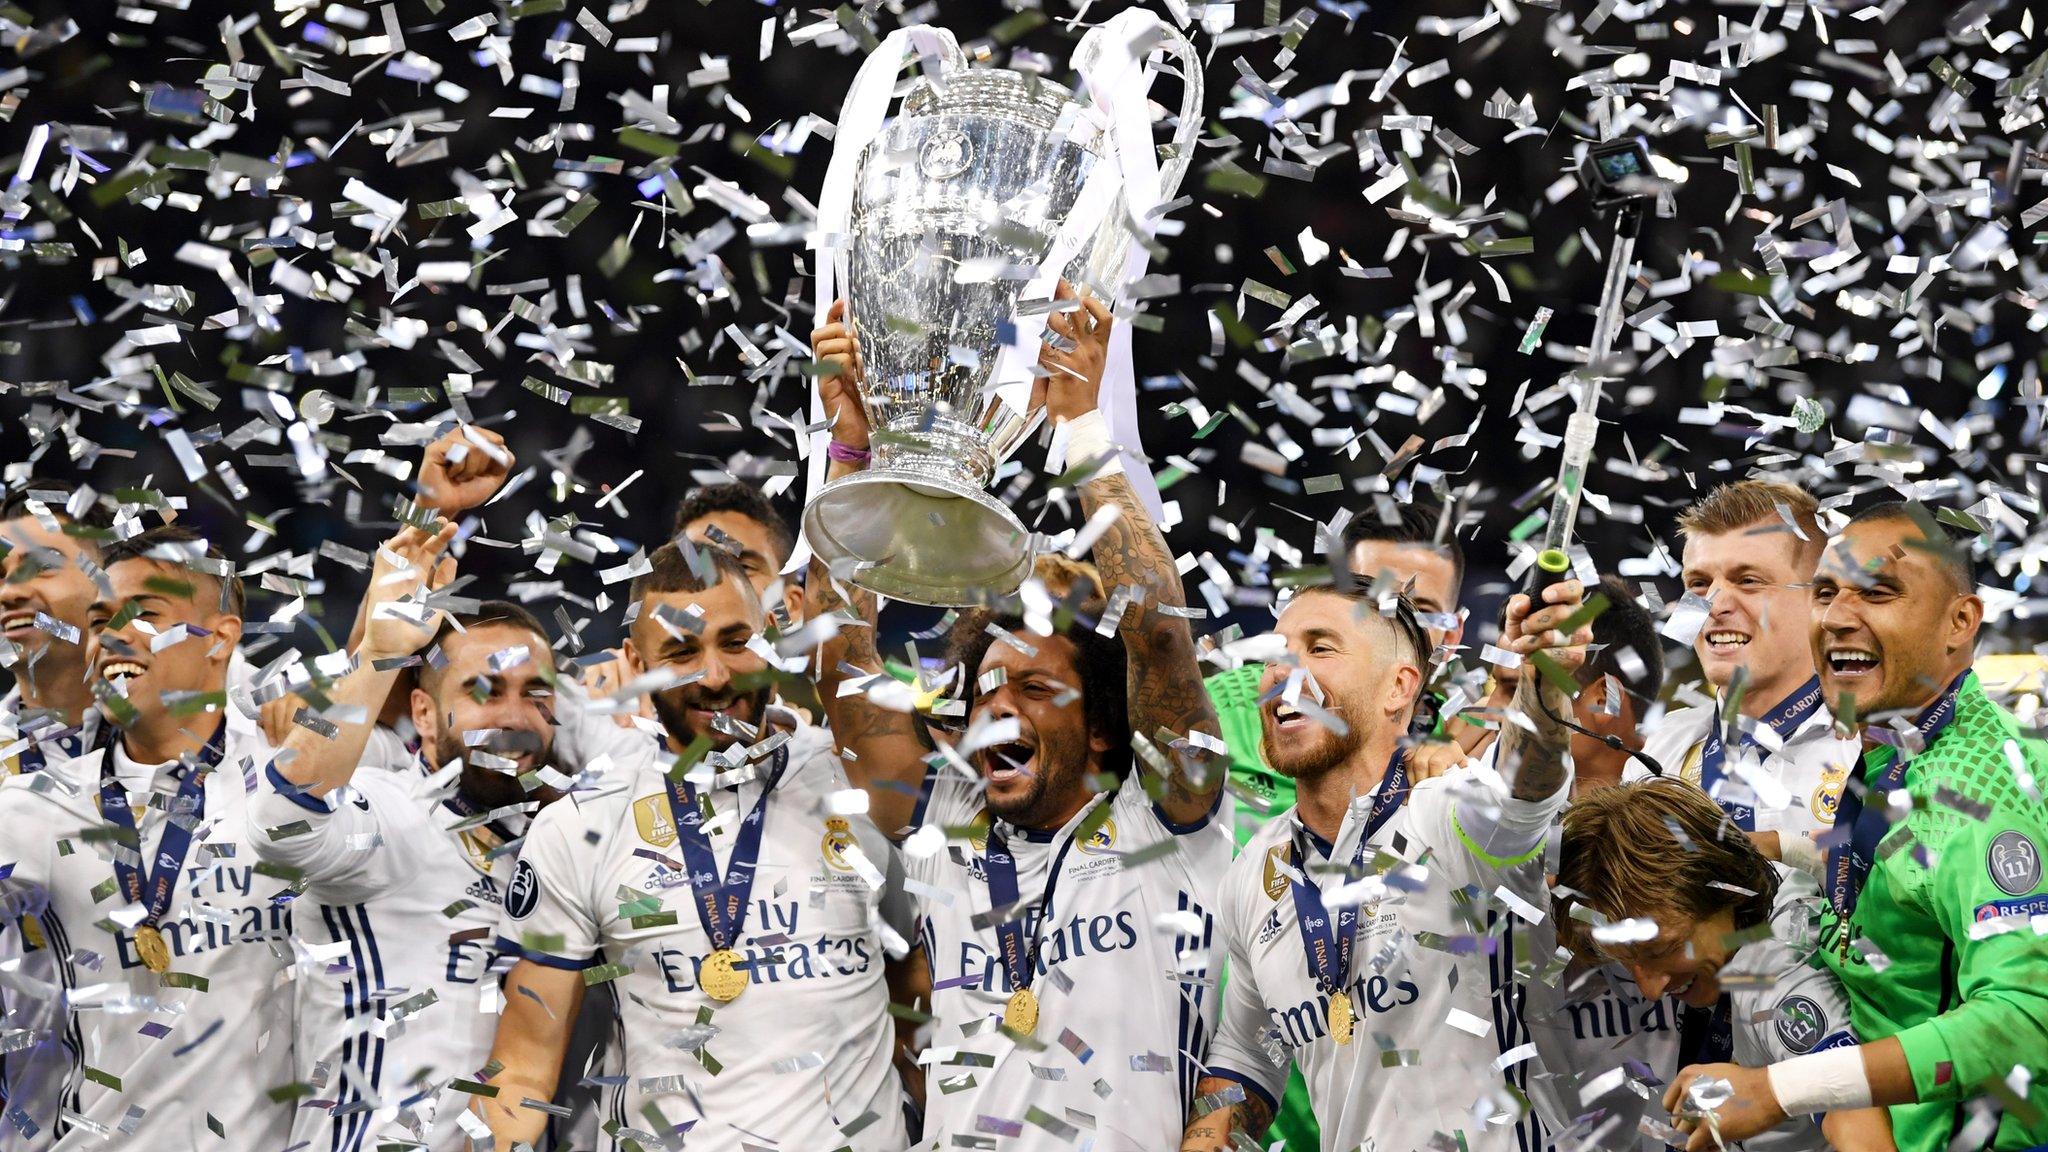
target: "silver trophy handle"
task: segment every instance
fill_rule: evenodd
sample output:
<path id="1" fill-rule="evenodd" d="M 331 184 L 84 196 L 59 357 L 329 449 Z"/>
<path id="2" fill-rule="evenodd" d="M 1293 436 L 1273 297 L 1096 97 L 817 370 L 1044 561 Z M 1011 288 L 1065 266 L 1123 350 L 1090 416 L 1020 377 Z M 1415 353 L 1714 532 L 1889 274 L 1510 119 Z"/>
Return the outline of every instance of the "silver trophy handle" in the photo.
<path id="1" fill-rule="evenodd" d="M 1173 140 L 1174 156 L 1160 167 L 1159 200 L 1163 202 L 1171 200 L 1192 162 L 1196 142 L 1201 131 L 1204 90 L 1201 58 L 1191 41 L 1178 29 L 1154 16 L 1152 28 L 1158 40 L 1145 51 L 1148 56 L 1153 47 L 1162 49 L 1179 64 L 1183 78 L 1183 94 L 1178 117 L 1179 126 Z M 1103 51 L 1109 27 L 1103 24 L 1085 34 L 1076 49 L 1073 64 L 1077 71 L 1087 72 Z"/>
<path id="2" fill-rule="evenodd" d="M 1202 125 L 1204 87 L 1201 58 L 1191 41 L 1174 27 L 1161 24 L 1162 47 L 1179 62 L 1183 78 L 1183 95 L 1178 116 L 1179 124 L 1174 139 L 1174 155 L 1161 170 L 1159 195 L 1162 203 L 1173 199 L 1182 180 L 1191 165 Z"/>

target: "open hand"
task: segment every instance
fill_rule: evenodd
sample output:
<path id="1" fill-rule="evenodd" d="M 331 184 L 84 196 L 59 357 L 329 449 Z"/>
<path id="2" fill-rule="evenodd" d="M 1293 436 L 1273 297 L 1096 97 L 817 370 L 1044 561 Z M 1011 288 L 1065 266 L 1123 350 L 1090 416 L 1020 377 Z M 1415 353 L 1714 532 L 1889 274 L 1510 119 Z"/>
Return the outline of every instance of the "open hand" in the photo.
<path id="1" fill-rule="evenodd" d="M 832 373 L 818 377 L 818 387 L 833 439 L 851 448 L 866 451 L 869 447 L 869 423 L 858 392 L 858 384 L 865 376 L 857 334 L 847 319 L 847 301 L 842 298 L 832 304 L 825 318 L 826 323 L 814 329 L 811 337 L 813 356 L 819 363 L 832 367 Z"/>
<path id="2" fill-rule="evenodd" d="M 432 534 L 408 525 L 378 549 L 364 605 L 365 632 L 358 656 L 366 660 L 389 660 L 413 655 L 430 642 L 439 627 L 442 613 L 425 611 L 418 603 L 428 593 L 446 586 L 455 576 L 454 558 L 442 555 L 457 530 L 453 523 L 444 523 Z"/>
<path id="3" fill-rule="evenodd" d="M 1048 315 L 1046 325 L 1047 338 L 1040 350 L 1039 363 L 1049 374 L 1033 382 L 1033 407 L 1043 404 L 1049 421 L 1072 420 L 1098 407 L 1099 390 L 1106 369 L 1113 318 L 1109 305 L 1091 295 L 1081 297 L 1072 284 L 1062 279 L 1056 293 L 1056 301 L 1078 300 L 1079 307 Z"/>

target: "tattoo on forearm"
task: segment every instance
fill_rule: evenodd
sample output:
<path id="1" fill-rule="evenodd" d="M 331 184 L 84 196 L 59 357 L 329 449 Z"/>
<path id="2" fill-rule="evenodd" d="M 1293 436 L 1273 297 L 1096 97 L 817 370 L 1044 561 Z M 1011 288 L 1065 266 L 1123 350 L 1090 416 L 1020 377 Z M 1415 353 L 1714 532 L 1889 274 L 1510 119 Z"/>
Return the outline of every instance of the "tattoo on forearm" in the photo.
<path id="1" fill-rule="evenodd" d="M 1502 763 L 1514 772 L 1512 794 L 1520 800 L 1540 800 L 1555 794 L 1565 779 L 1570 732 L 1546 713 L 1539 695 L 1543 690 L 1543 676 L 1536 668 L 1525 668 L 1516 690 L 1515 707 L 1535 725 L 1536 733 L 1530 733 L 1517 724 L 1502 724 Z M 1563 714 L 1554 700 L 1550 708 Z M 1567 700 L 1562 708 L 1572 707 Z"/>
<path id="2" fill-rule="evenodd" d="M 1084 512 L 1091 517 L 1103 506 L 1115 506 L 1120 514 L 1097 539 L 1091 551 L 1107 596 L 1124 587 L 1139 588 L 1145 600 L 1127 610 L 1121 628 L 1127 654 L 1130 723 L 1134 732 L 1149 734 L 1165 729 L 1176 741 L 1197 730 L 1213 737 L 1220 731 L 1212 704 L 1202 681 L 1190 621 L 1158 609 L 1185 607 L 1186 595 L 1170 549 L 1125 476 L 1120 474 L 1088 480 L 1080 489 Z M 1186 804 L 1204 804 L 1220 785 L 1222 773 L 1207 754 L 1183 743 L 1174 757 L 1177 767 L 1167 782 L 1170 798 Z"/>

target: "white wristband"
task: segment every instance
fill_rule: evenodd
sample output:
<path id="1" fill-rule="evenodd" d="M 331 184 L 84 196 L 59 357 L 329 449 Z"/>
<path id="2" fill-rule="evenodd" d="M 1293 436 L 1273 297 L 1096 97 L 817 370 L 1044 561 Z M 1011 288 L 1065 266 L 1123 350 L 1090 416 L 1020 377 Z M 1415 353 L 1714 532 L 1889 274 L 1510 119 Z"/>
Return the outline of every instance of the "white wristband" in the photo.
<path id="1" fill-rule="evenodd" d="M 1786 866 L 1818 878 L 1825 873 L 1825 856 L 1813 839 L 1804 833 L 1781 829 L 1779 833 L 1779 846 L 1781 861 Z"/>
<path id="2" fill-rule="evenodd" d="M 1872 1103 L 1871 1091 L 1859 1046 L 1843 1046 L 1773 1064 L 1766 1070 L 1769 1084 L 1782 1109 L 1788 1116 L 1815 1114 L 1870 1107 Z"/>
<path id="3" fill-rule="evenodd" d="M 1100 478 L 1124 473 L 1121 456 L 1111 438 L 1105 417 L 1100 409 L 1092 409 L 1079 417 L 1063 422 L 1066 450 L 1063 467 L 1070 468 L 1085 465 L 1092 461 L 1103 460 L 1102 466 L 1092 474 Z"/>

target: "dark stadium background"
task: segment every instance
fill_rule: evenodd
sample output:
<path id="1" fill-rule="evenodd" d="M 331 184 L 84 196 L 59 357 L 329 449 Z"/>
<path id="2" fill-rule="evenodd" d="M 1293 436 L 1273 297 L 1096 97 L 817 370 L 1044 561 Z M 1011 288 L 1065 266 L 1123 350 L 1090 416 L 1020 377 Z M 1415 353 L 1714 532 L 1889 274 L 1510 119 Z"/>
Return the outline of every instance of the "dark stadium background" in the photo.
<path id="1" fill-rule="evenodd" d="M 249 493 L 238 497 L 218 475 L 189 486 L 163 441 L 164 425 L 110 404 L 94 413 L 32 394 L 35 381 L 86 389 L 122 331 L 170 321 L 186 328 L 179 343 L 142 350 L 221 395 L 212 413 L 185 399 L 176 426 L 230 433 L 255 418 L 233 373 L 294 350 L 340 354 L 364 345 L 345 325 L 391 306 L 459 344 L 492 383 L 469 402 L 540 474 L 490 510 L 464 564 L 487 588 L 522 580 L 548 616 L 555 580 L 593 645 L 615 637 L 619 588 L 601 613 L 593 566 L 567 560 L 545 576 L 516 542 L 537 535 L 535 518 L 574 514 L 633 549 L 664 538 L 673 504 L 692 483 L 790 456 L 749 413 L 763 384 L 688 381 L 745 374 L 726 324 L 766 347 L 772 323 L 808 335 L 808 280 L 791 281 L 802 243 L 753 246 L 744 230 L 716 250 L 734 296 L 711 301 L 693 288 L 689 268 L 650 241 L 663 218 L 632 203 L 652 155 L 619 141 L 622 92 L 672 84 L 683 185 L 727 179 L 791 221 L 785 188 L 814 199 L 830 152 L 817 136 L 795 157 L 772 156 L 748 140 L 807 114 L 832 119 L 860 56 L 788 42 L 830 11 L 724 0 L 655 3 L 622 20 L 593 8 L 616 36 L 662 38 L 648 65 L 598 48 L 574 20 L 581 4 L 514 23 L 512 85 L 448 37 L 449 28 L 504 8 L 464 0 L 396 5 L 409 45 L 470 91 L 460 102 L 366 68 L 376 57 L 329 58 L 325 71 L 355 88 L 290 105 L 273 60 L 244 32 L 249 60 L 265 64 L 255 118 L 213 149 L 258 157 L 362 127 L 336 156 L 288 168 L 279 196 L 216 195 L 165 146 L 197 129 L 143 113 L 151 84 L 191 86 L 223 59 L 219 23 L 255 11 L 273 40 L 320 58 L 304 23 L 356 37 L 381 31 L 376 5 L 360 31 L 332 24 L 323 5 L 290 29 L 266 6 L 150 7 L 151 26 L 117 18 L 114 6 L 43 3 L 29 5 L 34 24 L 71 16 L 77 35 L 18 62 L 33 74 L 0 137 L 0 161 L 13 170 L 34 126 L 52 121 L 125 131 L 126 149 L 95 149 L 107 182 L 147 160 L 172 189 L 200 195 L 198 211 L 96 203 L 82 186 L 68 204 L 78 216 L 28 240 L 72 243 L 68 257 L 7 251 L 0 328 L 0 458 L 20 462 L 58 416 L 106 450 L 76 459 L 69 439 L 45 450 L 36 475 L 191 496 L 188 515 L 245 562 L 280 549 L 373 548 L 403 487 L 365 465 L 344 465 L 362 489 L 249 460 L 286 448 L 202 449 L 209 468 L 230 459 Z M 1530 254 L 1489 259 L 1514 296 L 1501 304 L 1477 258 L 1445 238 L 1385 256 L 1396 222 L 1361 193 L 1376 178 L 1347 147 L 1306 181 L 1264 174 L 1255 193 L 1217 170 L 1227 162 L 1256 177 L 1270 149 L 1265 126 L 1233 108 L 1239 58 L 1270 83 L 1280 38 L 1206 47 L 1210 141 L 1183 190 L 1198 197 L 1164 266 L 1187 290 L 1151 305 L 1164 330 L 1137 336 L 1139 373 L 1174 382 L 1145 396 L 1147 450 L 1201 465 L 1166 493 L 1181 506 L 1176 551 L 1210 551 L 1229 568 L 1261 525 L 1306 548 L 1309 522 L 1364 503 L 1355 492 L 1305 491 L 1332 474 L 1362 486 L 1387 464 L 1370 438 L 1354 460 L 1311 446 L 1307 427 L 1279 414 L 1250 378 L 1293 381 L 1340 425 L 1368 428 L 1387 449 L 1469 433 L 1466 443 L 1419 457 L 1471 495 L 1469 600 L 1486 616 L 1503 586 L 1508 536 L 1555 467 L 1555 451 L 1524 448 L 1514 399 L 1552 387 L 1590 331 L 1601 270 L 1581 241 L 1609 242 L 1581 191 L 1549 204 L 1543 192 L 1570 168 L 1588 96 L 1566 82 L 1613 57 L 1572 58 L 1546 23 L 1561 11 L 1583 22 L 1593 4 L 1509 5 L 1520 21 L 1468 41 L 1417 29 L 1482 14 L 1484 4 L 1295 4 L 1236 3 L 1240 32 L 1310 11 L 1289 96 L 1363 69 L 1330 141 L 1347 143 L 1393 114 L 1423 115 L 1477 149 L 1455 159 L 1465 205 L 1493 194 L 1492 236 L 1531 238 Z M 1938 358 L 1901 354 L 1895 316 L 1852 317 L 1825 294 L 1786 321 L 1820 341 L 1839 333 L 1880 346 L 1875 362 L 1846 365 L 1812 354 L 1766 371 L 1761 389 L 1716 377 L 1707 338 L 1610 388 L 1593 489 L 1613 501 L 1608 514 L 1584 511 L 1580 532 L 1603 567 L 1648 554 L 1677 503 L 1763 458 L 1808 459 L 1868 431 L 1844 416 L 1858 391 L 1893 386 L 1947 425 L 1975 412 L 2004 445 L 1962 460 L 1969 475 L 2026 475 L 2038 419 L 2014 404 L 2011 380 L 1993 402 L 1975 399 L 1979 352 L 2015 342 L 2014 374 L 2040 351 L 2019 286 L 2035 259 L 2023 229 L 2009 222 L 2022 267 L 1938 276 L 1924 306 L 1984 302 L 1973 324 L 1960 309 L 1940 326 Z M 480 172 L 494 156 L 518 161 L 522 218 L 546 199 L 553 159 L 617 158 L 623 171 L 586 178 L 601 203 L 566 236 L 528 237 L 520 223 L 497 232 L 480 284 L 423 285 L 395 305 L 381 277 L 364 277 L 350 305 L 287 297 L 279 332 L 236 341 L 202 322 L 232 304 L 217 278 L 174 257 L 187 239 L 231 247 L 258 234 L 289 196 L 303 202 L 309 230 L 361 248 L 365 232 L 336 215 L 351 175 L 414 207 L 389 248 L 406 276 L 417 261 L 465 259 L 467 215 L 423 220 L 419 205 L 460 195 L 452 170 Z M 1838 195 L 1881 217 L 1896 160 L 1858 138 L 1850 88 L 1905 106 L 1886 134 L 1924 128 L 1930 58 L 1948 52 L 1946 22 L 2004 7 L 1912 4 L 1855 24 L 1830 9 L 1832 34 L 1873 39 L 1876 51 L 1828 59 L 1809 18 L 1777 56 L 1725 74 L 1719 91 L 1777 100 L 1787 126 L 1825 119 L 1811 156 L 1755 159 L 1803 175 L 1786 216 Z M 1377 325 L 1412 305 L 1419 290 L 1473 284 L 1462 342 L 1421 338 L 1412 319 L 1383 361 L 1284 364 L 1277 346 L 1253 347 L 1282 310 L 1253 299 L 1224 356 L 1210 357 L 1210 309 L 1235 305 L 1245 279 L 1319 301 L 1328 323 Z M 1686 258 L 1757 270 L 1755 199 L 1738 202 L 1732 151 L 1691 122 L 1654 143 L 1689 172 L 1671 217 L 1651 220 L 1639 249 L 1654 277 L 1671 277 Z M 473 331 L 444 332 L 464 305 L 497 323 L 513 299 L 487 288 L 541 280 L 560 297 L 579 273 L 592 327 L 583 356 L 615 367 L 611 384 L 576 386 L 509 342 L 493 356 Z M 1590 42 L 1652 56 L 1642 90 L 1655 114 L 1669 60 L 1724 66 L 1713 41 L 1756 8 L 1675 3 L 1636 26 L 1611 15 Z M 1017 49 L 1046 54 L 1064 79 L 1070 7 L 944 1 L 917 10 L 1007 60 Z M 276 372 L 271 386 L 294 406 L 313 387 L 347 398 L 378 388 L 437 386 L 455 368 L 428 337 L 411 350 L 364 347 L 365 368 L 336 375 Z M 1357 388 L 1348 416 L 1314 380 L 1371 366 L 1399 369 L 1421 397 L 1446 386 L 1446 365 L 1484 382 L 1450 389 L 1426 421 L 1376 407 L 1384 386 Z M 1710 394 L 1779 416 L 1802 394 L 1816 395 L 1835 419 L 1822 435 L 1770 434 L 1740 416 L 1709 426 L 1679 419 Z M 447 157 L 398 167 L 368 137 L 401 112 L 441 108 Z M 124 303 L 92 265 L 125 242 L 148 257 L 117 275 L 198 294 L 183 314 Z M 1701 276 L 1666 319 L 1719 321 L 1722 335 L 1740 335 L 1754 300 Z M 625 398 L 642 430 L 630 436 L 521 388 L 528 375 L 586 394 Z M 561 77 L 545 43 L 562 32 L 586 49 L 575 110 L 518 87 L 523 76 Z M 2010 187 L 2011 156 L 1981 124 L 1956 163 L 1980 160 L 2005 218 L 2041 193 Z M 1372 105 L 1365 96 L 1403 38 L 1411 62 L 1450 61 L 1450 75 Z M 324 558 L 312 611 L 330 632 L 347 627 L 362 576 Z M 1161 410 L 1189 388 L 1214 413 L 1234 405 L 1259 431 L 1230 419 L 1202 442 Z M 1309 451 L 1278 477 L 1246 465 L 1240 453 L 1276 423 Z M 1504 144 L 1513 127 L 1482 109 L 1497 87 L 1533 101 L 1541 130 Z M 322 431 L 356 449 L 375 447 L 382 420 L 339 413 Z M 665 220 L 682 235 L 702 233 L 727 217 L 702 196 L 690 216 Z M 590 125 L 590 139 L 524 150 L 556 121 Z M 1961 236 L 1920 223 L 1908 255 L 1947 251 Z M 773 411 L 798 410 L 803 377 L 766 381 Z M 593 506 L 597 494 L 643 468 L 617 516 Z M 1555 310 L 1539 353 L 1516 351 L 1538 307 Z M 1980 80 L 1968 107 L 1997 125 L 1996 86 Z M 1304 226 L 1334 250 L 1320 266 L 1301 267 Z M 597 300 L 639 309 L 639 332 L 607 322 Z M 691 88 L 689 74 L 729 56 L 730 80 Z M 1893 50 L 1913 80 L 1896 92 L 1878 60 Z M 332 252 L 278 252 L 330 277 Z M 1825 104 L 1789 94 L 1801 79 L 1835 86 Z M 278 538 L 250 545 L 249 516 L 274 517 Z M 1386 275 L 1344 277 L 1335 249 Z M 1552 403 L 1534 421 L 1555 435 L 1569 405 Z M 762 21 L 776 21 L 773 54 L 757 61 Z M 1447 156 L 1433 141 L 1415 161 L 1425 174 Z M 424 420 L 439 404 L 395 407 L 405 421 Z M 144 402 L 161 407 L 166 393 L 145 372 Z M 887 7 L 867 6 L 882 32 L 900 23 Z M 613 245 L 645 217 L 622 265 Z M 509 105 L 535 108 L 528 119 L 488 118 Z M 561 474 L 587 489 L 557 503 Z M 900 633 L 928 618 L 905 611 L 891 619 Z M 730 91 L 752 120 L 711 101 Z M 51 143 L 37 181 L 64 160 Z M 1266 253 L 1275 246 L 1298 270 L 1287 274 Z"/>

